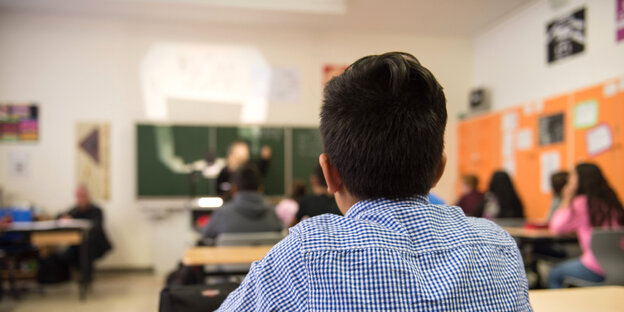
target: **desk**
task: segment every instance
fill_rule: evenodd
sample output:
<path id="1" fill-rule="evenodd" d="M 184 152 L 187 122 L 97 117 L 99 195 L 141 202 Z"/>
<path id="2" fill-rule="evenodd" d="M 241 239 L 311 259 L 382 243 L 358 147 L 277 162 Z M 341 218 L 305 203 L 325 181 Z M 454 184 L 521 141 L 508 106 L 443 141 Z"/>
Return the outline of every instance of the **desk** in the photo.
<path id="1" fill-rule="evenodd" d="M 223 246 L 221 247 L 195 247 L 186 250 L 183 260 L 184 265 L 190 266 L 207 265 L 247 264 L 260 260 L 264 257 L 273 246 Z"/>
<path id="2" fill-rule="evenodd" d="M 82 278 L 85 274 L 87 267 L 88 256 L 87 251 L 87 242 L 89 230 L 91 229 L 91 222 L 86 220 L 57 220 L 30 222 L 13 222 L 6 228 L 2 232 L 16 232 L 29 233 L 32 244 L 39 247 L 49 246 L 70 245 L 80 245 L 80 266 L 79 270 L 82 277 L 79 279 L 80 287 L 80 300 L 86 299 L 86 293 L 88 286 L 88 281 Z"/>
<path id="3" fill-rule="evenodd" d="M 529 293 L 530 302 L 535 312 L 555 312 L 559 311 L 564 312 L 584 312 L 588 311 L 617 312 L 622 311 L 624 304 L 624 287 L 620 286 L 602 286 L 600 287 L 576 288 L 549 290 L 531 290 Z"/>

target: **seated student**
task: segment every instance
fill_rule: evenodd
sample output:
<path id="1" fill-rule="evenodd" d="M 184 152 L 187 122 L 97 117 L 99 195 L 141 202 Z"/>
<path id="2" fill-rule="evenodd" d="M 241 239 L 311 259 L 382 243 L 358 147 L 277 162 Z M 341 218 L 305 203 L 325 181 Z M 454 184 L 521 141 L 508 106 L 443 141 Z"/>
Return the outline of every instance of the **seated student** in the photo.
<path id="1" fill-rule="evenodd" d="M 479 182 L 478 177 L 474 175 L 464 175 L 461 180 L 461 193 L 462 195 L 456 205 L 460 207 L 466 215 L 472 215 L 472 213 L 484 199 L 484 194 L 478 190 L 478 186 Z"/>
<path id="2" fill-rule="evenodd" d="M 299 209 L 299 201 L 306 195 L 307 191 L 307 186 L 304 180 L 295 180 L 291 186 L 288 198 L 282 199 L 275 208 L 275 212 L 278 217 L 282 222 L 283 226 L 286 227 L 290 226 L 294 222 L 296 214 Z"/>
<path id="3" fill-rule="evenodd" d="M 505 171 L 498 171 L 493 174 L 489 185 L 489 189 L 480 205 L 474 210 L 473 216 L 483 217 L 491 219 L 502 218 L 524 218 L 523 207 L 522 203 L 516 192 L 510 176 Z"/>
<path id="4" fill-rule="evenodd" d="M 232 173 L 236 171 L 241 166 L 249 162 L 250 162 L 250 152 L 248 143 L 241 140 L 234 142 L 229 146 L 227 158 L 227 164 L 220 172 L 216 180 L 216 192 L 218 196 L 222 197 L 224 201 L 229 201 L 231 198 L 231 179 Z M 270 147 L 264 146 L 261 151 L 260 159 L 257 164 L 260 173 L 262 176 L 267 175 L 272 152 Z"/>
<path id="5" fill-rule="evenodd" d="M 104 229 L 104 215 L 101 208 L 92 203 L 88 190 L 85 186 L 79 186 L 76 190 L 76 206 L 72 208 L 67 212 L 59 216 L 59 219 L 79 219 L 91 221 L 92 227 L 88 235 L 87 246 L 88 244 L 88 257 L 86 274 L 83 278 L 87 281 L 91 281 L 93 272 L 93 262 L 111 250 L 112 246 L 108 238 Z M 80 263 L 80 246 L 71 246 L 60 255 L 60 258 L 73 266 L 78 267 Z"/>
<path id="6" fill-rule="evenodd" d="M 364 57 L 353 64 L 341 75 L 332 79 L 325 88 L 320 127 L 325 151 L 319 158 L 328 187 L 344 216 L 326 214 L 308 219 L 291 228 L 290 235 L 279 243 L 260 261 L 255 263 L 239 288 L 229 295 L 218 311 L 481 311 L 530 311 L 527 282 L 521 257 L 515 241 L 502 229 L 489 220 L 466 217 L 460 208 L 429 204 L 427 194 L 440 178 L 444 170 L 446 158 L 443 152 L 443 140 L 447 117 L 445 95 L 433 74 L 407 53 L 392 52 Z"/>
<path id="7" fill-rule="evenodd" d="M 550 221 L 556 210 L 561 204 L 562 198 L 562 191 L 567 182 L 569 174 L 565 171 L 561 171 L 556 173 L 551 176 L 551 185 L 553 192 L 553 198 L 551 202 L 551 206 L 546 220 Z"/>
<path id="8" fill-rule="evenodd" d="M 554 214 L 550 222 L 549 226 L 552 231 L 558 233 L 576 233 L 583 253 L 580 259 L 569 260 L 556 266 L 549 272 L 548 283 L 550 288 L 561 288 L 564 280 L 568 277 L 595 282 L 600 282 L 604 280 L 604 271 L 596 259 L 591 249 L 592 228 L 618 228 L 624 224 L 624 207 L 598 167 L 594 164 L 580 163 L 570 174 L 566 185 L 562 193 L 562 200 L 560 206 Z"/>
<path id="9" fill-rule="evenodd" d="M 327 192 L 327 186 L 322 168 L 318 165 L 315 169 L 314 174 L 310 179 L 312 187 L 313 194 L 302 198 L 299 203 L 299 208 L 296 214 L 294 225 L 304 219 L 327 213 L 330 213 L 338 215 L 342 215 L 341 211 L 339 210 L 333 195 Z"/>
<path id="10" fill-rule="evenodd" d="M 252 164 L 249 163 L 242 166 L 234 173 L 232 183 L 232 192 L 233 196 L 232 200 L 228 202 L 214 212 L 209 222 L 204 228 L 202 232 L 204 238 L 216 238 L 219 234 L 226 233 L 239 233 L 254 232 L 281 231 L 282 227 L 280 221 L 275 214 L 274 208 L 267 203 L 260 193 L 261 185 L 261 178 L 257 168 Z"/>

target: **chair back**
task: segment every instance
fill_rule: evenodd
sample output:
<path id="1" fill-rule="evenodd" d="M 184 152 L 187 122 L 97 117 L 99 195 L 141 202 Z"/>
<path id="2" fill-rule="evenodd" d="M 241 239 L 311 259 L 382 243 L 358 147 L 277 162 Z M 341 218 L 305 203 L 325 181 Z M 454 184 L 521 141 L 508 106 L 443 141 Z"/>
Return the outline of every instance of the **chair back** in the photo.
<path id="1" fill-rule="evenodd" d="M 601 265 L 605 272 L 605 284 L 610 285 L 624 285 L 624 230 L 610 230 L 594 229 L 592 233 L 591 249 L 600 265 Z"/>
<path id="2" fill-rule="evenodd" d="M 216 246 L 251 246 L 270 245 L 274 245 L 283 239 L 285 237 L 279 232 L 256 232 L 254 233 L 224 233 L 219 235 L 216 240 Z"/>

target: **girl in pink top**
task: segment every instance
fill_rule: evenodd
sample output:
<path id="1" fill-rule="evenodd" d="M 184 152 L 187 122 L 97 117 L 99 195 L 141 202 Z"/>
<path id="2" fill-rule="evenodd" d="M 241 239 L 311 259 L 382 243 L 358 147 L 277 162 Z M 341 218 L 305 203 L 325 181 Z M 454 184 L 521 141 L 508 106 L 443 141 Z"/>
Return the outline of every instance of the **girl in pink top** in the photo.
<path id="1" fill-rule="evenodd" d="M 592 231 L 593 227 L 610 228 L 616 228 L 624 224 L 624 209 L 616 194 L 604 177 L 600 169 L 595 164 L 578 164 L 576 168 L 570 175 L 567 183 L 563 191 L 562 202 L 559 209 L 555 212 L 550 222 L 549 226 L 552 231 L 558 233 L 576 233 L 583 253 L 580 259 L 569 260 L 553 268 L 549 273 L 548 282 L 550 288 L 561 288 L 564 280 L 569 277 L 595 282 L 602 282 L 604 278 L 604 271 L 594 256 L 590 248 Z"/>

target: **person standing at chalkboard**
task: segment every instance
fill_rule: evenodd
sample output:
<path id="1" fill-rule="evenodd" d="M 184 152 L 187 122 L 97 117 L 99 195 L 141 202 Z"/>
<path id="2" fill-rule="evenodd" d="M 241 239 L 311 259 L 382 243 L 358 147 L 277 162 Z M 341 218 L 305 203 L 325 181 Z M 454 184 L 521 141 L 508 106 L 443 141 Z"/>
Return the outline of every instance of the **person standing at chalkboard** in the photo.
<path id="1" fill-rule="evenodd" d="M 250 162 L 250 150 L 247 142 L 241 140 L 232 142 L 228 150 L 227 160 L 227 164 L 221 171 L 217 177 L 216 190 L 217 195 L 223 198 L 224 201 L 228 201 L 232 198 L 231 190 L 232 186 L 231 181 L 232 173 L 235 172 L 243 165 Z M 263 146 L 260 155 L 260 159 L 257 164 L 259 170 L 262 176 L 267 176 L 272 152 L 270 146 Z"/>

